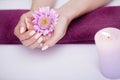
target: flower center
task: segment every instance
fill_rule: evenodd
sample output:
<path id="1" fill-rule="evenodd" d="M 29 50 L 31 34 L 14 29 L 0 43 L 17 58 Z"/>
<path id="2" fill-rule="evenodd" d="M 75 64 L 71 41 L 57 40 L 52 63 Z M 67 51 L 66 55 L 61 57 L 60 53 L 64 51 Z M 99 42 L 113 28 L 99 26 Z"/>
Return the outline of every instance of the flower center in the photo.
<path id="1" fill-rule="evenodd" d="M 50 22 L 49 18 L 42 18 L 40 22 L 40 25 L 43 27 L 47 28 L 49 26 Z"/>

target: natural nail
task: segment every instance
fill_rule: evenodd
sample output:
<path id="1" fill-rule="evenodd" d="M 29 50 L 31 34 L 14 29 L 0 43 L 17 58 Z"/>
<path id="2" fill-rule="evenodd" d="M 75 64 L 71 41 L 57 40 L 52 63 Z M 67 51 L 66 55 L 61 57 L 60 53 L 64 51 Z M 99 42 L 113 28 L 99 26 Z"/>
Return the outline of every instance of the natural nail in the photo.
<path id="1" fill-rule="evenodd" d="M 23 26 L 22 28 L 21 26 L 20 31 L 21 34 L 24 33 L 25 30 Z"/>
<path id="2" fill-rule="evenodd" d="M 37 42 L 40 43 L 43 41 L 43 38 L 40 37 Z"/>
<path id="3" fill-rule="evenodd" d="M 42 49 L 42 51 L 46 51 L 44 50 L 48 49 L 48 46 L 44 46 Z"/>
<path id="4" fill-rule="evenodd" d="M 40 35 L 38 32 L 35 36 L 35 39 L 37 39 L 41 36 Z"/>
<path id="5" fill-rule="evenodd" d="M 29 35 L 31 36 L 35 34 L 35 31 L 34 30 L 30 32 Z"/>

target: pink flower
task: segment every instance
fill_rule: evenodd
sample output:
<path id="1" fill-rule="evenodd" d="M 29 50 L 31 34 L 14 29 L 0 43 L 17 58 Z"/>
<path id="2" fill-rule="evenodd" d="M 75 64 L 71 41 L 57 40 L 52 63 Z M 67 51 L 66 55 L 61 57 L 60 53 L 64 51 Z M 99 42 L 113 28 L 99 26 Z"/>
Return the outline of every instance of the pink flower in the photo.
<path id="1" fill-rule="evenodd" d="M 44 7 L 40 8 L 33 13 L 33 16 L 34 20 L 32 22 L 34 26 L 35 31 L 38 32 L 44 36 L 48 35 L 52 35 L 50 34 L 52 33 L 54 29 L 56 24 L 57 24 L 58 20 L 58 16 L 59 16 L 55 10 L 53 9 L 48 8 L 50 7 Z"/>

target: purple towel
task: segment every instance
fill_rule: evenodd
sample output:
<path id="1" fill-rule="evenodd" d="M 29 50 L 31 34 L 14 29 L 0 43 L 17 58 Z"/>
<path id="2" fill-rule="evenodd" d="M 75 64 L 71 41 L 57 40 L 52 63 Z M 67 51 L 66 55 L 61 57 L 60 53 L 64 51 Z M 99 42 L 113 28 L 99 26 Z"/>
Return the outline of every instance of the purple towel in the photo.
<path id="1" fill-rule="evenodd" d="M 108 27 L 115 27 L 120 29 L 120 6 L 116 6 L 118 7 L 106 7 L 100 8 L 92 12 L 78 18 L 72 21 L 70 24 L 66 34 L 58 43 L 60 44 L 75 43 L 73 44 L 82 43 L 94 43 L 94 36 L 97 31 L 103 28 Z M 18 22 L 19 19 L 22 14 L 28 11 L 29 10 L 0 10 L 0 44 L 21 44 L 19 40 L 16 36 L 14 36 L 13 32 L 14 28 Z"/>

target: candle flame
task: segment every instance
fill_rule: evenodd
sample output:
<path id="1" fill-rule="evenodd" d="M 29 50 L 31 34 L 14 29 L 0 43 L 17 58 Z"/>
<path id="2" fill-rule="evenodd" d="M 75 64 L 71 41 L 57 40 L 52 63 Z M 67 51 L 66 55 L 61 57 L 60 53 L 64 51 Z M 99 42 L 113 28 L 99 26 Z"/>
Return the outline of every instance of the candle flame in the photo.
<path id="1" fill-rule="evenodd" d="M 101 34 L 109 38 L 110 38 L 111 34 L 110 36 L 110 33 L 106 32 L 102 32 Z"/>

